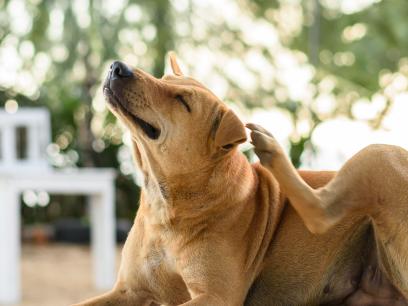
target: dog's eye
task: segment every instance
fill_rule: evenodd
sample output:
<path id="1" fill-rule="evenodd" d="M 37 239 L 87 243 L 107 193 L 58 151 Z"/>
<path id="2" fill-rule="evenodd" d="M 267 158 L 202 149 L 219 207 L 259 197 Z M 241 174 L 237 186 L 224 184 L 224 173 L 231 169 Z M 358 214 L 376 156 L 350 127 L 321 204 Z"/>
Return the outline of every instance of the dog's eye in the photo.
<path id="1" fill-rule="evenodd" d="M 181 95 L 176 95 L 176 97 L 175 97 L 177 101 L 178 101 L 186 108 L 189 113 L 191 113 L 191 109 L 189 105 Z"/>

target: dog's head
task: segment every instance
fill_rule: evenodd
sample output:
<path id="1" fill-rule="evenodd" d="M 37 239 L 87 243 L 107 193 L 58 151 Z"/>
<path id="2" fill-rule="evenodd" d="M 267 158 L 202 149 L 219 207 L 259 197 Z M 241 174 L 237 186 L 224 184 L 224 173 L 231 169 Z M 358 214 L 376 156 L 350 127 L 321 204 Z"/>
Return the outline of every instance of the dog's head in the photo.
<path id="1" fill-rule="evenodd" d="M 212 165 L 221 159 L 229 156 L 235 151 L 238 144 L 246 141 L 246 134 L 243 124 L 231 110 L 207 88 L 195 80 L 183 75 L 173 54 L 170 61 L 174 75 L 167 75 L 162 78 L 158 79 L 139 69 L 132 69 L 121 62 L 117 61 L 112 64 L 104 85 L 104 94 L 111 110 L 130 130 L 135 147 L 137 164 L 147 174 L 151 173 L 161 177 L 170 177 L 182 174 L 192 174 Z"/>

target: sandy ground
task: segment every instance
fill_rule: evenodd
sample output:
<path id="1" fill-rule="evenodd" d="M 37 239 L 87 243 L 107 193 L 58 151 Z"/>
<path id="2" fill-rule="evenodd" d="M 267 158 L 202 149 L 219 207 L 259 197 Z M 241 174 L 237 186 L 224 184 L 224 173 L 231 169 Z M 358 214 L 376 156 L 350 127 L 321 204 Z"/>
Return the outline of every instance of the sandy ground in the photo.
<path id="1" fill-rule="evenodd" d="M 81 246 L 65 244 L 51 244 L 44 246 L 24 245 L 22 251 L 22 286 L 23 302 L 18 306 L 66 306 L 97 294 L 101 293 L 95 289 L 92 282 L 92 270 L 90 248 L 87 246 Z M 119 263 L 121 247 L 118 247 L 117 258 L 117 263 Z"/>

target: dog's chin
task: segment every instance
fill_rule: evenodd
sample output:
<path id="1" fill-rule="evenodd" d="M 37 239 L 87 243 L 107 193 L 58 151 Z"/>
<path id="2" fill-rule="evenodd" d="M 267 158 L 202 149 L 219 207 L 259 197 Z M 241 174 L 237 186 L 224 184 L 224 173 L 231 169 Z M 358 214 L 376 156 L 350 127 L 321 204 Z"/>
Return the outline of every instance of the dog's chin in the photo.
<path id="1" fill-rule="evenodd" d="M 104 86 L 103 91 L 106 100 L 109 106 L 114 113 L 122 114 L 124 116 L 133 123 L 145 133 L 148 138 L 155 140 L 160 136 L 160 129 L 147 122 L 131 112 L 128 109 L 114 93 L 110 88 Z"/>

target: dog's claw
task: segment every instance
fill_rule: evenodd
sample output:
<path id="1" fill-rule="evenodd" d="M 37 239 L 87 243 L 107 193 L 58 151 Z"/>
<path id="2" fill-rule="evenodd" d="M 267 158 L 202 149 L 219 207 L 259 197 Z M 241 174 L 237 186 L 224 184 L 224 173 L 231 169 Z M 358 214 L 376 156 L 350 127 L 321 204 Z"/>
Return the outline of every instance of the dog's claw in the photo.
<path id="1" fill-rule="evenodd" d="M 245 126 L 251 130 L 250 137 L 251 135 L 251 139 L 250 143 L 254 145 L 254 151 L 260 160 L 261 164 L 266 165 L 271 165 L 273 161 L 277 159 L 280 156 L 284 156 L 285 153 L 281 147 L 272 134 L 262 127 L 256 124 L 249 123 Z"/>
<path id="2" fill-rule="evenodd" d="M 257 124 L 251 123 L 247 123 L 245 126 L 253 132 L 257 131 L 258 132 L 265 134 L 268 136 L 273 137 L 273 135 L 271 133 L 261 126 Z"/>

